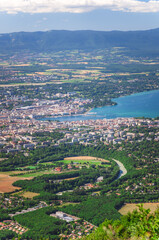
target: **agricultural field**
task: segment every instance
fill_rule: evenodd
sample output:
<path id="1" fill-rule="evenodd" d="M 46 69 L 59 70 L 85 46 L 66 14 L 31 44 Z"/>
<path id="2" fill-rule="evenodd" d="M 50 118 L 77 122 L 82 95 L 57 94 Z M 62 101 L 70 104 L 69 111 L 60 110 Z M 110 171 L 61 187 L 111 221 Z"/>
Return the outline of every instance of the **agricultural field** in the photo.
<path id="1" fill-rule="evenodd" d="M 27 172 L 22 175 L 17 176 L 19 181 L 21 177 L 22 178 L 24 179 L 25 178 L 29 178 L 27 177 L 32 178 L 44 175 L 45 174 L 53 174 L 56 172 L 51 169 L 49 170 L 36 171 L 36 170 L 32 172 Z"/>
<path id="2" fill-rule="evenodd" d="M 32 179 L 32 177 L 19 177 L 15 176 L 17 177 L 10 176 L 11 173 L 9 172 L 5 172 L 7 173 L 0 173 L 0 193 L 6 193 L 14 191 L 17 189 L 21 189 L 17 187 L 14 187 L 12 184 L 18 180 L 25 179 Z M 17 172 L 16 172 L 17 174 L 19 173 Z"/>
<path id="3" fill-rule="evenodd" d="M 68 157 L 63 159 L 65 160 L 60 161 L 65 163 L 68 164 L 69 164 L 73 162 L 74 163 L 84 164 L 82 163 L 90 164 L 101 165 L 101 162 L 109 163 L 109 161 L 101 158 L 99 158 L 88 156 L 80 156 L 76 157 Z"/>
<path id="4" fill-rule="evenodd" d="M 23 86 L 44 86 L 48 84 L 59 84 L 56 82 L 44 82 L 46 83 L 40 82 L 42 83 L 38 82 L 40 83 L 20 83 L 6 84 L 0 84 L 0 87 L 7 87 L 8 89 L 8 87 Z"/>
<path id="5" fill-rule="evenodd" d="M 125 204 L 119 211 L 121 215 L 125 215 L 129 212 L 133 212 L 133 210 L 138 209 L 137 205 L 132 203 L 130 204 Z M 156 211 L 157 209 L 158 207 L 159 209 L 159 203 L 143 203 L 144 210 L 145 209 L 150 209 L 152 213 Z"/>

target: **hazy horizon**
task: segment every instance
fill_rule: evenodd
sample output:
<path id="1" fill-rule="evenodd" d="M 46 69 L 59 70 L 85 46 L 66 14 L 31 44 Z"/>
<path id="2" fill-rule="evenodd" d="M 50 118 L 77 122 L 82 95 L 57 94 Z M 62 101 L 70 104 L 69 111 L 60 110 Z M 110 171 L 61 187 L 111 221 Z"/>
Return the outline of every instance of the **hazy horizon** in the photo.
<path id="1" fill-rule="evenodd" d="M 134 30 L 116 30 L 118 29 L 110 30 L 99 30 L 83 29 L 77 29 L 79 30 L 75 29 L 74 30 L 64 29 L 55 29 L 45 30 L 29 31 L 22 31 L 24 30 L 18 31 L 9 32 L 1 33 L 0 31 L 0 34 L 8 34 L 17 33 L 24 32 L 28 33 L 31 32 L 29 33 L 36 32 L 43 32 L 58 31 L 69 31 L 71 32 L 82 31 L 103 32 L 129 32 L 142 31 L 146 31 L 155 30 L 159 29 L 159 27 L 155 27 L 157 28 L 142 29 Z"/>
<path id="2" fill-rule="evenodd" d="M 159 0 L 120 0 L 122 1 L 112 0 L 68 0 L 67 2 L 63 0 L 16 0 L 12 1 L 6 0 L 0 0 L 0 20 L 2 24 L 0 26 L 0 33 L 8 33 L 24 31 L 25 32 L 45 31 L 56 30 L 68 30 L 72 31 L 77 30 L 111 31 L 133 31 L 154 29 L 159 27 L 158 23 L 159 21 Z"/>

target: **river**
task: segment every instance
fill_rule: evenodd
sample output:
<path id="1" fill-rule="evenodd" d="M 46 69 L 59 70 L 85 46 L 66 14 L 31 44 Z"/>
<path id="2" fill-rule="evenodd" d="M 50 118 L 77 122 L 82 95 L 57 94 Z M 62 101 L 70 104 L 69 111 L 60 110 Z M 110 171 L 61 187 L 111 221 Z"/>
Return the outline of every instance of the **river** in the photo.
<path id="1" fill-rule="evenodd" d="M 117 176 L 116 180 L 122 177 L 127 174 L 127 171 L 123 164 L 119 161 L 115 159 L 111 159 L 114 160 L 116 162 L 119 167 L 120 171 L 118 177 Z"/>

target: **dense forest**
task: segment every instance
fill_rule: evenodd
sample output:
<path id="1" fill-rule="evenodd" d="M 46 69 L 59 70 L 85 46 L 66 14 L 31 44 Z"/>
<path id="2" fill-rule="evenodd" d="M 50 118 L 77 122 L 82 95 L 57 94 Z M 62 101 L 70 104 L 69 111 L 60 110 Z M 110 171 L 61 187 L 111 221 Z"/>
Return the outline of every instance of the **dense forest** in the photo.
<path id="1" fill-rule="evenodd" d="M 40 209 L 36 211 L 36 216 L 34 212 L 31 212 L 24 215 L 19 215 L 14 217 L 16 221 L 17 221 L 21 224 L 29 228 L 30 230 L 25 233 L 22 238 L 23 239 L 38 239 L 43 238 L 48 239 L 46 238 L 53 239 L 60 239 L 59 234 L 65 230 L 67 229 L 67 224 L 66 222 L 53 217 L 49 216 L 50 212 L 50 209 L 48 208 L 43 208 L 45 209 Z"/>

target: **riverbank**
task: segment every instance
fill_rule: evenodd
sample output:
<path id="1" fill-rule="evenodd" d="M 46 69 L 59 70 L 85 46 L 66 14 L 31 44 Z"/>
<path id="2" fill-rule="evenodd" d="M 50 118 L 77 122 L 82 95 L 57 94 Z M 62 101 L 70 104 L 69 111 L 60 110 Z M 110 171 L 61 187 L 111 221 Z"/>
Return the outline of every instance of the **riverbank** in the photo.
<path id="1" fill-rule="evenodd" d="M 119 161 L 115 159 L 111 159 L 116 162 L 119 167 L 120 171 L 119 175 L 116 180 L 126 175 L 127 173 L 127 171 L 123 164 Z"/>

